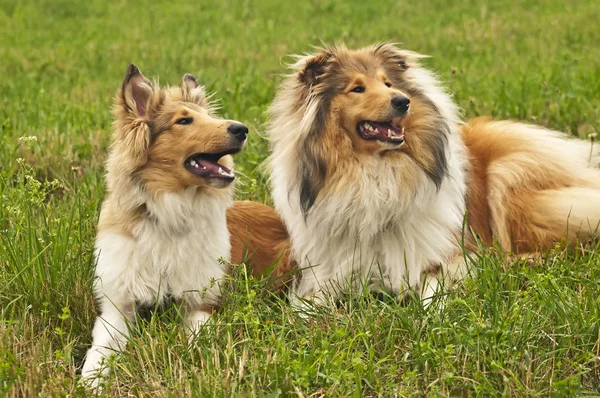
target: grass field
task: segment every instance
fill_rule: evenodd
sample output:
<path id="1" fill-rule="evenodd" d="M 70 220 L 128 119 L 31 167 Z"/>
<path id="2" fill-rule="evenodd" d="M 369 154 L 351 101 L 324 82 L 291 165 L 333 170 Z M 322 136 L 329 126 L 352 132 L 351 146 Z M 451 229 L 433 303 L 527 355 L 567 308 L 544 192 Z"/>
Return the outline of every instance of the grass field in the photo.
<path id="1" fill-rule="evenodd" d="M 585 137 L 600 130 L 600 2 L 585 0 L 495 1 L 483 6 L 468 0 L 379 1 L 313 0 L 301 2 L 266 0 L 199 2 L 158 1 L 130 4 L 126 1 L 0 0 L 0 328 L 0 396 L 88 396 L 78 384 L 77 372 L 87 347 L 95 314 L 92 250 L 99 207 L 104 195 L 103 170 L 111 124 L 110 103 L 129 62 L 135 62 L 146 75 L 177 85 L 185 72 L 193 73 L 220 99 L 223 117 L 238 119 L 251 127 L 250 145 L 236 158 L 239 172 L 237 197 L 269 203 L 266 171 L 259 167 L 269 152 L 262 134 L 265 114 L 284 69 L 286 54 L 310 51 L 312 45 L 340 40 L 353 47 L 388 40 L 433 57 L 425 61 L 450 87 L 467 118 L 482 114 L 530 121 Z M 535 263 L 511 262 L 489 249 L 473 259 L 472 277 L 448 293 L 445 311 L 425 310 L 416 300 L 400 305 L 388 297 L 349 296 L 339 308 L 325 309 L 309 321 L 298 317 L 283 300 L 266 293 L 259 282 L 246 278 L 242 269 L 227 284 L 223 309 L 191 348 L 187 346 L 176 304 L 137 321 L 127 351 L 112 363 L 113 371 L 103 392 L 110 396 L 470 396 L 567 396 L 600 394 L 600 244 L 567 251 L 557 248 Z"/>

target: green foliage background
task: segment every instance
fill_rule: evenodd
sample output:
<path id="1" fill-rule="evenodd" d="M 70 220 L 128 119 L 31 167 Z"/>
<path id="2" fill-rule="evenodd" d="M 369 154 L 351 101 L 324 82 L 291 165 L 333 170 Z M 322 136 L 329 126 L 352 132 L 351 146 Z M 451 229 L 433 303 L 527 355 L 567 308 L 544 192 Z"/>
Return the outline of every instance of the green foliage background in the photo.
<path id="1" fill-rule="evenodd" d="M 110 104 L 129 62 L 135 62 L 145 74 L 163 83 L 178 84 L 184 73 L 194 73 L 221 102 L 221 114 L 251 126 L 250 144 L 236 159 L 240 173 L 237 197 L 269 203 L 265 169 L 259 167 L 269 152 L 263 133 L 264 115 L 291 54 L 309 52 L 315 44 L 343 42 L 352 48 L 385 40 L 433 57 L 424 61 L 449 86 L 467 118 L 482 114 L 531 121 L 585 138 L 600 129 L 600 2 L 594 1 L 523 0 L 490 2 L 425 0 L 418 2 L 384 1 L 175 1 L 130 2 L 126 1 L 0 0 L 0 396 L 88 395 L 77 383 L 76 371 L 89 344 L 95 309 L 92 293 L 93 269 L 92 249 L 99 206 L 104 196 L 103 169 L 111 126 Z M 220 396 L 495 396 L 600 394 L 600 353 L 600 268 L 597 244 L 566 252 L 557 248 L 533 264 L 505 259 L 490 250 L 473 259 L 473 277 L 449 293 L 445 311 L 424 311 L 416 300 L 400 305 L 389 297 L 349 296 L 339 308 L 328 308 L 309 321 L 297 317 L 283 299 L 269 295 L 240 269 L 229 283 L 223 311 L 215 317 L 215 325 L 189 347 L 181 330 L 177 305 L 137 321 L 127 352 L 117 359 L 103 395 Z"/>

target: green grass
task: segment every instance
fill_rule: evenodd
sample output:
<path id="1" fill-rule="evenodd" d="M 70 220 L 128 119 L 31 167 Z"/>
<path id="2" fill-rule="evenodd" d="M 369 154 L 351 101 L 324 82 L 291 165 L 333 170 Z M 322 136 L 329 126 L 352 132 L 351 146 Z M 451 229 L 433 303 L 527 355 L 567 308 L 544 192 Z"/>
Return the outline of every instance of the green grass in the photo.
<path id="1" fill-rule="evenodd" d="M 193 73 L 221 100 L 222 115 L 249 124 L 252 136 L 246 150 L 236 158 L 240 171 L 237 197 L 269 203 L 265 170 L 259 167 L 269 152 L 262 134 L 265 114 L 284 69 L 285 54 L 309 52 L 312 45 L 340 40 L 353 47 L 388 40 L 433 57 L 425 61 L 450 87 L 467 117 L 483 114 L 531 121 L 583 137 L 600 129 L 600 3 L 587 0 L 494 1 L 482 6 L 473 1 L 290 1 L 154 2 L 146 3 L 0 0 L 0 345 L 0 396 L 87 396 L 75 376 L 88 345 L 96 309 L 92 293 L 93 271 L 92 249 L 99 206 L 104 196 L 103 168 L 110 131 L 109 105 L 129 62 L 135 62 L 146 75 L 176 85 L 184 73 Z M 445 311 L 424 310 L 415 299 L 399 305 L 392 298 L 350 294 L 338 308 L 325 308 L 308 321 L 296 316 L 283 299 L 271 295 L 239 271 L 227 284 L 223 309 L 215 318 L 215 326 L 202 332 L 194 346 L 187 346 L 177 305 L 137 321 L 127 351 L 113 362 L 114 369 L 104 391 L 107 395 L 214 396 L 556 396 L 600 394 L 600 245 L 570 251 L 554 250 L 533 264 L 508 261 L 490 249 L 474 259 L 472 277 L 448 293 Z"/>

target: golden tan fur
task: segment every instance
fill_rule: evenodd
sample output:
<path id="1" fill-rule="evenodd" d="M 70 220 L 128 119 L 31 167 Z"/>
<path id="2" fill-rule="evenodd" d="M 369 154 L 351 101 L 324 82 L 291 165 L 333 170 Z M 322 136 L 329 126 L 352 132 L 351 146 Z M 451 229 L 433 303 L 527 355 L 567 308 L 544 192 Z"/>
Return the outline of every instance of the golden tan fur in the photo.
<path id="1" fill-rule="evenodd" d="M 233 163 L 231 155 L 243 149 L 248 129 L 239 122 L 224 120 L 215 115 L 208 102 L 203 89 L 192 75 L 185 75 L 180 87 L 161 88 L 144 77 L 135 65 L 130 65 L 123 83 L 115 98 L 113 110 L 115 121 L 106 177 L 108 192 L 101 211 L 95 248 L 96 260 L 96 291 L 100 304 L 101 314 L 95 322 L 92 347 L 88 351 L 82 371 L 83 378 L 94 386 L 98 383 L 98 374 L 107 374 L 105 360 L 108 355 L 125 347 L 131 321 L 138 305 L 159 303 L 169 296 L 181 302 L 184 313 L 185 327 L 191 339 L 220 304 L 221 292 L 220 285 L 230 269 L 227 263 L 233 250 L 236 257 L 246 245 L 257 254 L 249 257 L 258 273 L 275 262 L 278 250 L 288 260 L 285 254 L 287 242 L 285 230 L 274 214 L 258 204 L 245 203 L 228 210 L 233 201 Z M 263 216 L 264 220 L 253 218 Z"/>
<path id="2" fill-rule="evenodd" d="M 269 136 L 274 150 L 270 158 L 274 202 L 290 233 L 293 258 L 304 271 L 293 292 L 299 296 L 321 295 L 324 290 L 336 289 L 355 276 L 366 279 L 369 283 L 400 294 L 408 287 L 420 289 L 423 274 L 437 270 L 436 264 L 453 260 L 457 252 L 464 211 L 464 151 L 455 134 L 459 121 L 456 108 L 430 74 L 418 67 L 419 55 L 387 45 L 380 45 L 352 51 L 342 46 L 328 47 L 318 54 L 301 58 L 293 67 L 294 73 L 285 80 L 270 109 Z M 395 129 L 396 138 L 404 127 L 405 141 L 392 141 L 378 134 L 375 138 L 366 137 L 362 128 L 366 121 Z M 403 112 L 394 103 L 394 99 L 402 96 L 410 98 L 410 112 Z"/>
<path id="3" fill-rule="evenodd" d="M 150 191 L 156 192 L 161 190 L 174 191 L 180 191 L 193 184 L 198 184 L 198 178 L 182 167 L 185 159 L 198 152 L 211 153 L 223 152 L 231 146 L 232 137 L 227 132 L 228 121 L 211 117 L 207 110 L 193 104 L 182 106 L 168 106 L 164 111 L 170 116 L 169 120 L 171 127 L 159 135 L 148 152 L 148 161 L 144 168 L 139 174 L 140 179 L 146 183 L 146 188 Z M 192 128 L 171 123 L 172 121 L 184 117 L 193 117 L 195 122 Z M 231 156 L 226 156 L 218 162 L 229 168 L 233 168 L 233 161 Z M 207 189 L 209 184 L 205 182 L 201 185 L 201 189 Z"/>
<path id="4" fill-rule="evenodd" d="M 293 275 L 296 266 L 290 257 L 290 246 L 288 234 L 280 218 L 274 210 L 266 205 L 250 201 L 236 201 L 227 212 L 227 222 L 231 237 L 231 263 L 236 264 L 245 263 L 251 267 L 253 275 L 257 277 L 268 276 L 273 282 L 273 288 L 280 288 L 286 285 Z"/>
<path id="5" fill-rule="evenodd" d="M 232 136 L 226 131 L 230 121 L 214 117 L 213 107 L 207 100 L 203 88 L 188 75 L 184 76 L 182 87 L 171 87 L 160 90 L 153 88 L 154 84 L 145 80 L 142 75 L 132 77 L 148 85 L 148 103 L 144 111 L 151 122 L 145 123 L 139 114 L 139 109 L 131 104 L 134 84 L 125 85 L 116 95 L 113 110 L 115 121 L 111 159 L 109 161 L 109 196 L 103 206 L 103 214 L 99 221 L 98 232 L 117 229 L 127 236 L 133 236 L 131 229 L 141 218 L 149 216 L 144 202 L 124 213 L 117 198 L 125 195 L 117 181 L 126 181 L 143 185 L 143 189 L 152 196 L 165 192 L 182 192 L 191 185 L 198 186 L 196 196 L 220 194 L 221 187 L 191 174 L 182 165 L 187 158 L 196 153 L 216 153 L 226 151 L 232 144 Z M 227 221 L 231 239 L 232 262 L 236 264 L 248 261 L 257 277 L 262 276 L 267 269 L 275 265 L 272 276 L 282 283 L 289 277 L 284 275 L 293 269 L 287 257 L 289 243 L 286 230 L 274 210 L 260 203 L 244 201 L 235 203 L 227 212 Z M 181 126 L 174 123 L 177 119 L 191 117 L 195 120 L 192 125 Z M 233 156 L 227 155 L 218 161 L 229 168 L 233 168 Z M 242 253 L 247 250 L 250 256 L 243 258 Z"/>
<path id="6" fill-rule="evenodd" d="M 446 160 L 442 153 L 449 127 L 441 115 L 433 110 L 430 100 L 419 88 L 405 79 L 404 72 L 416 63 L 421 56 L 408 51 L 399 51 L 389 44 L 356 50 L 349 50 L 342 46 L 326 48 L 321 54 L 302 60 L 297 80 L 284 83 L 302 99 L 307 112 L 314 112 L 314 123 L 305 129 L 305 139 L 299 160 L 303 168 L 302 197 L 304 211 L 307 211 L 319 190 L 333 188 L 327 178 L 336 179 L 354 175 L 352 169 L 360 165 L 360 161 L 376 156 L 385 158 L 399 167 L 406 169 L 402 176 L 419 174 L 418 169 L 423 169 L 438 186 L 446 170 Z M 394 126 L 407 129 L 406 144 L 399 148 L 376 140 L 363 140 L 356 131 L 357 123 L 362 120 L 386 121 L 392 119 Z M 411 111 L 407 117 L 398 117 L 390 103 L 390 98 L 402 93 L 411 99 Z M 356 86 L 364 86 L 366 91 L 360 95 L 351 91 Z M 335 169 L 345 170 L 342 175 L 336 175 Z"/>
<path id="7" fill-rule="evenodd" d="M 597 234 L 600 215 L 600 190 L 600 173 L 589 166 L 598 157 L 589 158 L 592 148 L 573 140 L 564 142 L 563 147 L 557 142 L 549 142 L 544 129 L 507 121 L 498 122 L 487 118 L 477 118 L 462 126 L 461 134 L 469 152 L 470 166 L 468 182 L 467 208 L 470 227 L 488 244 L 493 244 L 492 237 L 496 238 L 504 249 L 519 254 L 547 248 L 567 237 L 567 243 L 572 243 L 577 236 L 585 240 Z M 578 152 L 569 147 L 574 144 L 581 144 Z"/>
<path id="8" fill-rule="evenodd" d="M 113 110 L 115 125 L 107 174 L 109 192 L 118 191 L 117 182 L 129 182 L 133 179 L 139 184 L 152 196 L 162 192 L 180 192 L 190 186 L 199 186 L 199 192 L 209 191 L 214 192 L 213 184 L 192 174 L 183 167 L 184 161 L 193 153 L 213 153 L 224 152 L 236 144 L 226 128 L 232 122 L 215 117 L 201 86 L 184 76 L 182 86 L 160 89 L 140 75 L 134 75 L 130 83 L 117 93 Z M 133 95 L 145 95 L 147 103 L 142 116 Z M 191 125 L 179 125 L 174 122 L 182 117 L 192 117 L 194 121 Z M 233 166 L 232 157 L 228 155 L 219 161 L 228 166 Z M 141 94 L 135 91 L 147 90 Z M 140 82 L 136 87 L 135 80 Z"/>
<path id="9" fill-rule="evenodd" d="M 419 65 L 419 55 L 384 43 L 352 51 L 343 46 L 326 47 L 316 54 L 301 57 L 292 67 L 293 72 L 283 83 L 270 109 L 269 136 L 273 149 L 271 159 L 273 200 L 290 233 L 293 257 L 304 271 L 294 290 L 295 295 L 322 297 L 323 291 L 345 284 L 351 276 L 359 275 L 371 283 L 399 293 L 410 287 L 422 292 L 424 297 L 431 297 L 442 274 L 459 278 L 464 271 L 462 252 L 464 218 L 466 214 L 466 249 L 477 247 L 470 230 L 489 246 L 497 241 L 505 251 L 521 254 L 549 247 L 559 240 L 571 244 L 578 238 L 584 240 L 598 236 L 600 220 L 600 193 L 599 148 L 554 131 L 520 123 L 479 118 L 467 123 L 461 121 L 457 107 L 433 74 Z M 386 140 L 378 129 L 374 135 L 365 134 L 365 121 L 405 131 L 404 142 Z M 392 112 L 398 92 L 410 98 L 410 111 L 402 115 Z"/>

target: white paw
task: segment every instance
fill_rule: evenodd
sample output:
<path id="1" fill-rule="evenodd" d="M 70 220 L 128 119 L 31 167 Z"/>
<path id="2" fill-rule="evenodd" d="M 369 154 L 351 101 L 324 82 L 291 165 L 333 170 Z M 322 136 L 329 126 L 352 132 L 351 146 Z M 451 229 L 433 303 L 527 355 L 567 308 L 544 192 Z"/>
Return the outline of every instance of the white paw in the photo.
<path id="1" fill-rule="evenodd" d="M 96 391 L 101 390 L 101 384 L 104 378 L 109 373 L 109 369 L 107 365 L 107 357 L 99 349 L 91 348 L 86 355 L 86 359 L 82 369 L 81 378 L 81 383 L 86 387 Z"/>

